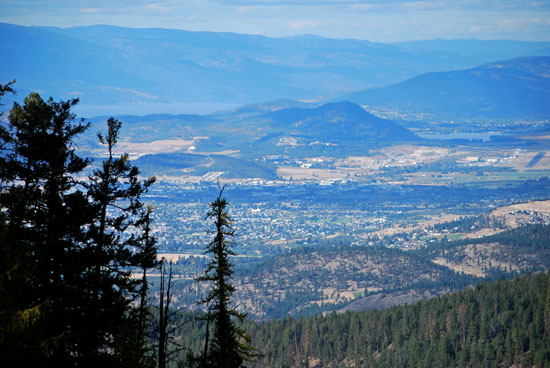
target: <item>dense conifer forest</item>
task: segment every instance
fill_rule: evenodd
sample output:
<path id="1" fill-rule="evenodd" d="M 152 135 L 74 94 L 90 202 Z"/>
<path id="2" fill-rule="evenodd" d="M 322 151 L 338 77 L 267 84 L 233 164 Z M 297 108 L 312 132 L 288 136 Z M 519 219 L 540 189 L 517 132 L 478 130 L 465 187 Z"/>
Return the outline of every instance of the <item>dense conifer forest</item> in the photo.
<path id="1" fill-rule="evenodd" d="M 513 279 L 487 283 L 459 292 L 409 305 L 392 307 L 380 311 L 333 313 L 305 318 L 286 318 L 264 322 L 247 322 L 244 327 L 250 332 L 252 342 L 264 355 L 256 362 L 248 366 L 255 367 L 472 367 L 546 367 L 550 365 L 550 275 L 546 273 L 536 273 Z M 190 348 L 199 348 L 196 341 L 201 341 L 204 332 L 202 324 L 184 313 L 180 318 L 182 322 L 181 333 L 182 343 Z"/>

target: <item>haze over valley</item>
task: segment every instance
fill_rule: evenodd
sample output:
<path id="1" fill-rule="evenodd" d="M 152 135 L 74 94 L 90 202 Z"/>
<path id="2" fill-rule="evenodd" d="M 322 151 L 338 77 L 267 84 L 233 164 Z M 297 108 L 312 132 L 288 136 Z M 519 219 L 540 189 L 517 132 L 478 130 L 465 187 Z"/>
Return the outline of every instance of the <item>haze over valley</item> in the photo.
<path id="1" fill-rule="evenodd" d="M 205 266 L 202 250 L 208 236 L 201 221 L 205 204 L 216 193 L 218 182 L 228 185 L 227 197 L 232 204 L 238 236 L 237 253 L 239 296 L 251 317 L 264 319 L 332 310 L 376 308 L 431 297 L 486 280 L 548 267 L 530 260 L 534 253 L 521 253 L 521 261 L 497 261 L 505 247 L 475 253 L 470 261 L 456 263 L 437 256 L 425 258 L 426 249 L 441 247 L 440 241 L 483 238 L 523 226 L 548 225 L 549 150 L 550 129 L 548 103 L 550 57 L 534 56 L 491 62 L 472 69 L 422 74 L 390 86 L 356 92 L 328 101 L 271 100 L 207 114 L 184 114 L 118 115 L 123 124 L 118 152 L 128 152 L 144 176 L 155 175 L 159 181 L 147 195 L 156 210 L 155 236 L 159 239 L 160 251 L 179 265 L 175 271 L 179 278 L 193 280 Z M 411 275 L 410 271 L 385 269 L 395 259 L 418 252 L 421 265 L 396 262 L 431 282 L 419 288 L 398 278 L 386 284 L 370 284 L 360 275 L 373 273 L 371 269 L 361 271 L 350 262 L 364 252 L 364 246 L 380 253 L 374 264 L 379 275 Z M 107 118 L 91 117 L 92 127 L 82 138 L 80 149 L 100 161 L 102 149 L 94 137 Z M 181 303 L 191 309 L 199 292 L 192 281 L 181 281 Z M 324 257 L 337 261 L 343 277 L 330 266 L 322 280 L 312 279 L 307 270 L 331 262 Z M 276 270 L 282 266 L 296 279 L 286 282 Z M 247 282 L 265 281 L 262 286 L 251 286 Z M 209 35 L 215 43 L 219 35 Z M 269 272 L 272 263 L 280 265 Z M 479 41 L 463 42 L 475 46 Z"/>
<path id="2" fill-rule="evenodd" d="M 118 152 L 128 152 L 144 176 L 156 175 L 158 182 L 147 196 L 155 208 L 157 222 L 154 226 L 161 253 L 182 254 L 182 277 L 192 278 L 201 272 L 202 263 L 195 264 L 208 237 L 201 221 L 204 205 L 215 192 L 218 181 L 229 184 L 227 198 L 233 203 L 238 235 L 237 252 L 257 268 L 259 262 L 291 262 L 285 252 L 321 249 L 329 245 L 421 249 L 452 234 L 452 239 L 486 236 L 522 225 L 548 222 L 549 208 L 543 206 L 530 217 L 517 223 L 494 214 L 495 209 L 521 202 L 547 200 L 550 168 L 549 80 L 550 81 L 550 42 L 444 40 L 390 44 L 308 37 L 277 39 L 257 36 L 111 27 L 84 27 L 68 29 L 25 27 L 3 24 L 3 32 L 11 42 L 5 45 L 13 56 L 2 60 L 2 74 L 17 76 L 18 99 L 31 84 L 62 98 L 78 96 L 83 103 L 147 106 L 152 102 L 236 102 L 266 100 L 208 114 L 186 114 L 114 115 L 123 122 Z M 383 286 L 314 286 L 333 292 L 317 300 L 319 310 L 352 306 L 365 293 L 391 294 L 399 281 Z M 90 117 L 93 126 L 80 138 L 79 149 L 99 161 L 103 152 L 95 137 L 107 117 Z M 436 287 L 394 300 L 394 304 L 440 294 Z M 449 233 L 433 230 L 453 221 L 472 223 L 469 229 L 448 228 Z M 452 273 L 459 267 L 435 257 L 430 264 Z M 505 270 L 511 275 L 538 267 L 527 262 Z M 17 61 L 31 52 L 43 67 Z M 264 302 L 254 302 L 247 311 L 257 316 Z M 478 278 L 490 275 L 481 265 L 478 271 L 466 272 Z M 283 292 L 278 298 L 284 305 L 287 286 L 269 286 Z M 341 255 L 344 262 L 356 252 L 352 247 Z M 292 315 L 308 304 L 285 310 Z M 351 275 L 358 273 L 347 266 L 340 266 Z M 252 295 L 273 292 L 251 289 Z M 520 58 L 496 61 L 513 55 Z M 374 88 L 346 94 L 369 86 Z M 485 226 L 474 224 L 484 218 Z M 285 315 L 279 311 L 270 317 Z"/>
<path id="3" fill-rule="evenodd" d="M 198 283 L 212 270 L 210 254 L 205 250 L 214 235 L 209 228 L 214 200 L 223 193 L 232 222 L 231 263 L 234 307 L 250 319 L 244 325 L 264 354 L 249 366 L 268 367 L 401 366 L 431 366 L 422 356 L 437 356 L 438 366 L 510 366 L 550 364 L 548 341 L 550 326 L 547 286 L 550 260 L 550 34 L 536 38 L 431 38 L 374 42 L 358 38 L 296 34 L 286 36 L 108 25 L 28 26 L 0 22 L 3 55 L 0 59 L 2 146 L 2 198 L 13 194 L 8 185 L 19 185 L 8 164 L 17 156 L 9 151 L 23 139 L 8 139 L 15 120 L 30 121 L 31 112 L 10 112 L 12 106 L 27 106 L 26 98 L 32 91 L 55 101 L 78 98 L 69 109 L 91 125 L 74 135 L 75 154 L 90 158 L 89 166 L 70 173 L 71 185 L 91 191 L 107 161 L 122 155 L 139 168 L 140 200 L 150 206 L 147 234 L 156 238 L 156 259 L 171 262 L 169 291 L 165 289 L 166 270 L 157 266 L 143 279 L 152 304 L 168 299 L 175 314 L 168 350 L 173 352 L 173 360 L 149 354 L 155 367 L 162 359 L 198 367 L 212 307 L 196 302 L 210 298 L 212 283 Z M 414 329 L 408 325 L 419 310 L 437 311 L 443 302 L 453 306 Z M 106 127 L 113 117 L 121 122 L 112 151 L 106 150 Z M 120 226 L 117 241 L 131 243 L 144 226 Z M 520 338 L 515 317 L 533 310 L 528 337 Z M 377 324 L 390 314 L 399 324 L 388 338 Z M 123 202 L 102 215 L 119 216 L 134 199 L 129 195 Z M 134 265 L 125 268 L 125 278 L 140 280 L 141 269 Z M 15 207 L 2 203 L 2 219 L 9 225 Z M 348 328 L 339 338 L 334 338 L 335 324 Z M 529 283 L 531 295 L 520 294 L 520 283 Z M 109 185 L 132 185 L 120 178 Z M 269 329 L 290 334 L 269 335 Z M 151 312 L 156 319 L 162 307 Z"/>

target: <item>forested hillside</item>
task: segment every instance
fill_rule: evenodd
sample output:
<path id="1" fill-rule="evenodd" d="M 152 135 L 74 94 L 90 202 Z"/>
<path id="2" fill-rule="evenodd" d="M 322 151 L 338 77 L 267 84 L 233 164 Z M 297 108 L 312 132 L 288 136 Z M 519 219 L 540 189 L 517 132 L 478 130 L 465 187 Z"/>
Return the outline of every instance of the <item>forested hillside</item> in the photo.
<path id="1" fill-rule="evenodd" d="M 525 366 L 547 367 L 550 363 L 550 275 L 541 273 L 496 283 L 487 283 L 459 293 L 420 302 L 413 305 L 394 307 L 381 311 L 351 312 L 301 319 L 290 318 L 262 323 L 250 323 L 247 327 L 251 334 L 253 342 L 266 356 L 257 363 L 257 367 L 453 367 L 496 367 Z"/>
<path id="2" fill-rule="evenodd" d="M 203 155 L 175 152 L 177 153 L 165 153 L 143 156 L 136 160 L 136 161 L 143 173 L 151 175 L 175 175 L 182 174 L 202 176 L 212 172 L 217 173 L 224 178 L 257 178 L 276 179 L 277 175 L 274 169 L 265 164 L 261 165 L 257 163 L 229 156 L 219 155 Z"/>
<path id="3" fill-rule="evenodd" d="M 253 263 L 242 263 L 236 269 L 234 281 L 237 288 L 236 295 L 242 308 L 254 319 L 261 320 L 289 316 L 307 316 L 329 310 L 336 310 L 344 307 L 354 300 L 361 304 L 361 310 L 413 302 L 422 299 L 465 288 L 483 280 L 469 275 L 461 275 L 445 267 L 435 264 L 412 253 L 380 246 L 364 247 L 339 246 L 330 246 L 306 247 L 284 254 Z M 192 281 L 182 282 L 175 287 L 178 298 L 177 304 L 194 309 L 196 300 L 202 298 L 205 291 Z M 192 275 L 192 266 L 202 269 L 202 264 L 194 258 L 182 260 L 176 264 L 176 270 L 191 272 L 183 275 L 188 277 Z"/>
<path id="4" fill-rule="evenodd" d="M 510 278 L 532 272 L 547 271 L 550 267 L 550 225 L 527 225 L 515 229 L 479 238 L 450 241 L 444 238 L 420 249 L 408 250 L 389 248 L 388 245 L 406 241 L 400 234 L 378 240 L 371 246 L 351 246 L 344 240 L 327 240 L 321 244 L 306 246 L 287 252 L 264 258 L 235 258 L 236 267 L 234 281 L 237 288 L 236 294 L 241 306 L 252 319 L 263 320 L 288 316 L 304 316 L 336 310 L 347 310 L 360 311 L 383 308 L 417 301 L 459 290 L 482 282 Z M 195 301 L 203 297 L 204 291 L 192 281 L 179 281 L 174 290 L 178 295 L 178 305 L 193 309 Z M 191 278 L 200 274 L 204 268 L 204 260 L 198 256 L 178 260 L 174 271 L 182 277 Z M 470 224 L 471 220 L 461 220 L 465 224 Z M 451 226 L 461 225 L 454 221 Z"/>
<path id="5" fill-rule="evenodd" d="M 405 306 L 397 306 L 378 311 L 333 313 L 305 318 L 287 318 L 262 322 L 247 322 L 244 327 L 249 331 L 254 345 L 262 351 L 263 357 L 248 366 L 257 368 L 278 367 L 516 367 L 547 367 L 550 363 L 550 275 L 546 273 L 536 273 L 513 279 L 482 284 L 466 290 Z M 197 318 L 197 314 L 184 313 L 179 316 L 180 322 L 178 332 L 182 346 L 198 351 L 202 348 L 198 342 L 203 340 L 205 323 Z"/>

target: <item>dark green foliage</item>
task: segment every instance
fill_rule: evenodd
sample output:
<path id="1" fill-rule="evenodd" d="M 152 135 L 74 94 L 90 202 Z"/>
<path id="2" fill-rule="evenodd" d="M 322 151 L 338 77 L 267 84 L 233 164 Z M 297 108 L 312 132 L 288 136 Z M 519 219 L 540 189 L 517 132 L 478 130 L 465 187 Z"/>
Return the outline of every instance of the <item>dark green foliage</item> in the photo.
<path id="1" fill-rule="evenodd" d="M 142 171 L 147 172 L 160 174 L 185 169 L 199 165 L 204 165 L 208 163 L 208 160 L 206 156 L 197 154 L 181 153 L 175 152 L 177 153 L 165 153 L 150 155 L 145 155 L 137 159 L 136 163 Z"/>
<path id="2" fill-rule="evenodd" d="M 544 367 L 550 365 L 550 274 L 533 274 L 520 279 L 484 284 L 462 292 L 417 303 L 410 306 L 393 307 L 382 311 L 360 312 L 351 312 L 312 317 L 308 319 L 286 319 L 261 323 L 249 323 L 245 326 L 250 332 L 254 344 L 262 349 L 266 357 L 258 362 L 257 367 L 307 366 L 308 361 L 320 358 L 320 366 L 393 367 L 461 367 L 484 366 L 492 367 L 518 365 Z"/>
<path id="3" fill-rule="evenodd" d="M 350 308 L 363 310 L 388 306 L 375 300 L 389 296 L 398 296 L 402 303 L 409 302 L 445 292 L 456 291 L 479 282 L 480 278 L 459 274 L 412 252 L 380 246 L 351 246 L 331 241 L 326 244 L 313 247 L 305 246 L 278 255 L 266 257 L 254 262 L 236 264 L 233 282 L 237 289 L 235 295 L 242 304 L 253 306 L 249 311 L 251 318 L 263 320 L 288 316 L 311 316 L 312 314 L 341 309 L 350 303 Z M 177 288 L 180 295 L 179 302 L 185 305 L 192 305 L 197 298 L 203 297 L 205 291 L 199 292 L 191 283 L 180 283 Z M 337 295 L 348 288 L 353 283 L 358 289 L 374 291 L 363 293 L 358 292 L 352 301 Z M 327 288 L 334 289 L 334 297 L 324 294 Z M 190 268 L 192 262 L 186 261 L 181 264 Z M 200 267 L 200 259 L 193 263 Z"/>
<path id="4" fill-rule="evenodd" d="M 169 263 L 169 271 L 167 271 L 163 260 L 161 264 L 160 293 L 159 297 L 158 316 L 156 327 L 158 327 L 158 343 L 157 356 L 158 368 L 166 368 L 167 358 L 169 337 L 170 309 L 170 305 L 172 297 L 171 290 L 173 286 L 172 275 L 172 262 Z"/>
<path id="5" fill-rule="evenodd" d="M 460 240 L 451 243 L 456 245 L 473 244 L 480 244 L 493 243 L 493 242 L 514 247 L 521 248 L 546 249 L 550 248 L 550 225 L 534 224 L 524 226 L 511 230 L 499 233 L 481 238 L 465 240 Z"/>
<path id="6" fill-rule="evenodd" d="M 0 97 L 4 96 L 6 93 L 10 93 L 15 94 L 15 91 L 12 86 L 15 84 L 15 80 L 12 81 L 5 84 L 0 84 Z M 5 104 L 0 104 L 0 106 L 3 106 Z"/>
<path id="7" fill-rule="evenodd" d="M 276 172 L 276 168 L 268 166 L 268 165 L 223 155 L 212 155 L 208 157 L 213 161 L 212 166 L 207 168 L 207 170 L 196 169 L 194 173 L 202 175 L 210 171 L 217 171 L 224 172 L 224 178 L 255 178 L 274 179 L 278 179 Z"/>
<path id="8" fill-rule="evenodd" d="M 236 254 L 230 249 L 231 239 L 234 235 L 234 231 L 232 227 L 232 220 L 226 209 L 228 203 L 222 196 L 224 188 L 221 188 L 217 199 L 211 203 L 206 219 L 214 219 L 215 230 L 211 231 L 214 236 L 213 240 L 209 243 L 206 252 L 211 255 L 211 261 L 208 265 L 204 276 L 198 278 L 198 281 L 213 283 L 207 296 L 200 302 L 207 305 L 207 337 L 201 365 L 205 367 L 240 367 L 243 362 L 255 356 L 255 349 L 248 344 L 248 337 L 243 329 L 236 325 L 234 318 L 242 323 L 246 315 L 238 312 L 233 306 L 232 295 L 235 289 L 231 282 L 233 272 L 230 257 Z M 210 338 L 210 329 L 208 325 L 212 325 Z"/>
<path id="9" fill-rule="evenodd" d="M 27 256 L 31 249 L 31 245 L 27 242 L 17 238 L 18 231 L 10 226 L 9 213 L 2 211 L 0 215 L 0 359 L 6 364 L 21 365 L 46 358 L 49 354 L 49 346 L 55 339 L 44 332 L 44 323 L 46 319 L 47 305 L 46 301 L 41 303 L 29 298 L 27 294 L 30 290 L 27 280 L 31 277 L 32 268 L 32 262 Z M 11 134 L 12 129 L 0 125 L 0 147 L 5 153 L 0 158 L 1 202 L 3 206 L 9 203 L 16 203 L 20 198 L 11 198 L 8 194 L 10 180 L 16 175 L 7 167 L 12 166 L 13 156 L 9 156 L 7 152 L 14 149 L 14 140 Z M 15 93 L 11 86 L 15 81 L 0 86 L 0 97 L 7 93 Z"/>
<path id="10" fill-rule="evenodd" d="M 511 280 L 482 284 L 455 294 L 451 294 L 405 306 L 393 307 L 379 311 L 335 313 L 307 318 L 287 318 L 262 322 L 247 321 L 243 326 L 250 334 L 253 343 L 265 354 L 253 367 L 307 367 L 317 361 L 319 367 L 493 367 L 527 366 L 546 367 L 550 365 L 550 274 L 538 273 Z M 196 341 L 204 338 L 204 321 L 195 319 L 181 333 L 182 343 L 197 353 L 201 348 Z M 191 313 L 178 315 L 180 320 L 193 320 Z"/>
<path id="11" fill-rule="evenodd" d="M 145 366 L 149 362 L 139 329 L 143 324 L 138 311 L 130 304 L 138 295 L 140 282 L 130 277 L 132 266 L 152 267 L 156 256 L 156 248 L 140 235 L 140 222 L 144 215 L 139 197 L 154 180 L 142 182 L 137 178 L 139 171 L 129 163 L 126 155 L 117 160 L 111 156 L 120 122 L 111 120 L 109 136 L 104 141 L 109 145 L 109 157 L 87 183 L 78 180 L 89 161 L 78 156 L 75 151 L 75 140 L 89 125 L 77 120 L 71 109 L 79 100 L 55 102 L 51 99 L 44 101 L 37 93 L 30 93 L 22 106 L 15 104 L 9 115 L 9 126 L 1 132 L 2 161 L 0 201 L 1 212 L 0 235 L 0 290 L 2 297 L 0 303 L 0 351 L 2 362 L 10 366 L 28 366 L 29 362 L 44 366 L 131 366 Z M 130 228 L 135 235 L 123 235 Z"/>
<path id="12" fill-rule="evenodd" d="M 130 304 L 139 294 L 139 286 L 144 287 L 144 283 L 130 277 L 132 267 L 144 267 L 149 268 L 155 266 L 156 250 L 153 244 L 147 244 L 151 239 L 123 235 L 128 231 L 143 223 L 147 232 L 148 211 L 144 211 L 140 197 L 156 179 L 152 178 L 142 182 L 138 179 L 139 171 L 136 167 L 130 164 L 127 153 L 115 158 L 113 150 L 117 143 L 121 122 L 112 118 L 108 122 L 108 132 L 106 136 L 98 135 L 100 142 L 106 147 L 107 157 L 99 168 L 94 171 L 86 186 L 90 201 L 91 215 L 87 238 L 86 256 L 90 263 L 86 277 L 87 284 L 81 287 L 90 298 L 85 312 L 89 317 L 89 324 L 81 327 L 85 334 L 82 338 L 82 344 L 90 350 L 84 353 L 90 360 L 103 359 L 101 351 L 108 350 L 113 336 L 117 336 L 124 328 L 139 331 L 143 324 L 141 318 L 130 313 Z M 138 339 L 141 340 L 141 332 L 138 332 Z M 144 343 L 136 340 L 136 344 Z"/>
<path id="13" fill-rule="evenodd" d="M 428 228 L 430 230 L 435 230 L 440 232 L 445 230 L 449 232 L 470 232 L 472 229 L 481 228 L 506 229 L 506 223 L 501 219 L 485 215 L 481 215 L 479 216 L 461 217 L 457 220 L 434 224 L 434 225 Z"/>
<path id="14" fill-rule="evenodd" d="M 149 286 L 149 282 L 147 278 L 147 271 L 158 266 L 156 239 L 151 235 L 152 231 L 151 228 L 153 208 L 149 205 L 135 225 L 142 230 L 142 235 L 136 239 L 135 243 L 138 249 L 135 255 L 135 264 L 141 269 L 142 275 L 140 282 L 139 292 L 138 325 L 137 341 L 142 345 L 145 341 L 145 332 L 148 328 L 147 323 L 150 319 L 150 311 L 147 300 Z"/>
<path id="15" fill-rule="evenodd" d="M 0 199 L 4 216 L 5 236 L 1 252 L 6 255 L 8 274 L 6 280 L 8 290 L 17 286 L 14 294 L 8 299 L 6 308 L 13 311 L 20 328 L 8 325 L 7 331 L 17 332 L 9 342 L 18 347 L 19 354 L 8 354 L 3 361 L 14 359 L 36 359 L 54 364 L 65 364 L 73 358 L 60 352 L 73 350 L 75 346 L 75 327 L 86 318 L 79 311 L 78 277 L 85 271 L 85 264 L 73 261 L 81 256 L 81 250 L 76 244 L 85 238 L 82 227 L 86 222 L 87 201 L 73 176 L 78 173 L 87 165 L 87 161 L 75 155 L 74 138 L 88 127 L 82 122 L 77 122 L 70 110 L 78 101 L 74 100 L 57 103 L 52 100 L 43 101 L 38 94 L 32 93 L 26 98 L 23 107 L 15 103 L 9 115 L 9 125 L 2 137 L 2 157 L 5 165 L 1 175 L 3 184 Z"/>

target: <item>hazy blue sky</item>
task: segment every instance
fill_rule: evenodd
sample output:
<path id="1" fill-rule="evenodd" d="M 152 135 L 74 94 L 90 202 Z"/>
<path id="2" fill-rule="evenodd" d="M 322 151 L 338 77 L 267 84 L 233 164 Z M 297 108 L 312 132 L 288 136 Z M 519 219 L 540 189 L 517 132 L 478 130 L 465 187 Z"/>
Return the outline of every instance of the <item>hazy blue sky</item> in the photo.
<path id="1" fill-rule="evenodd" d="M 414 1 L 396 0 L 374 1 L 322 0 L 247 0 L 243 1 L 225 0 L 177 0 L 157 1 L 135 0 L 64 0 L 24 1 L 0 0 L 0 21 L 24 25 L 47 25 L 65 27 L 94 24 L 107 24 L 131 27 L 155 27 L 260 34 L 271 36 L 288 36 L 307 33 L 336 38 L 356 38 L 382 42 L 418 39 L 447 38 L 511 39 L 526 40 L 550 40 L 550 0 L 436 0 Z"/>

